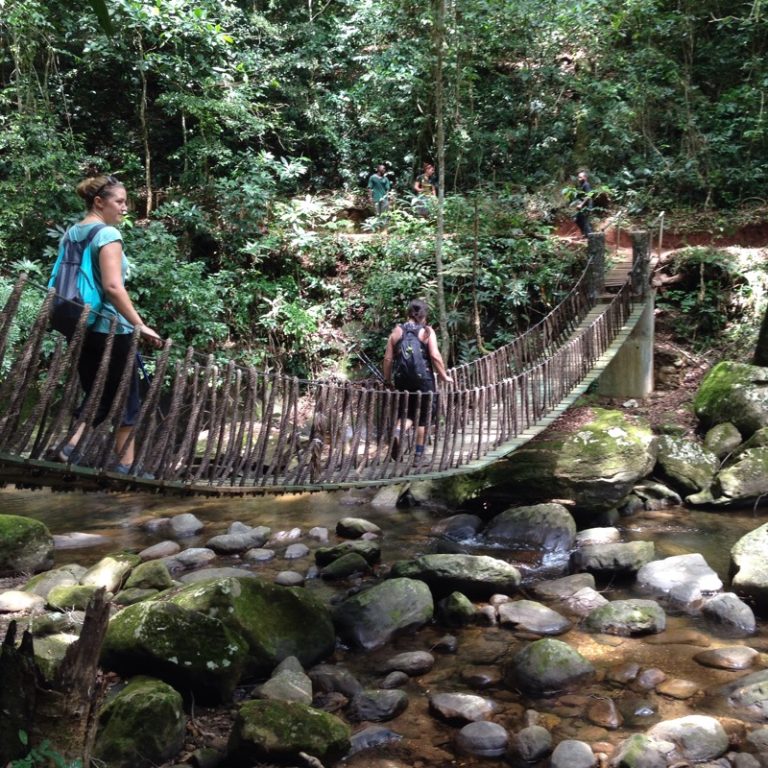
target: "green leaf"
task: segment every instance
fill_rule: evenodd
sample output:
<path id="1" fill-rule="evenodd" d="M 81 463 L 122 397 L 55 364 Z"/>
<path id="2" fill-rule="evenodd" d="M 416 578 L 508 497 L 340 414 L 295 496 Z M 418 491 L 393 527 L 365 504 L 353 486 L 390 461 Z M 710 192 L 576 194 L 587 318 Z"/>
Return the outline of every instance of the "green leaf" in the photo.
<path id="1" fill-rule="evenodd" d="M 111 21 L 105 0 L 89 0 L 92 8 L 96 15 L 100 25 L 105 34 L 112 36 L 114 33 L 114 28 Z"/>

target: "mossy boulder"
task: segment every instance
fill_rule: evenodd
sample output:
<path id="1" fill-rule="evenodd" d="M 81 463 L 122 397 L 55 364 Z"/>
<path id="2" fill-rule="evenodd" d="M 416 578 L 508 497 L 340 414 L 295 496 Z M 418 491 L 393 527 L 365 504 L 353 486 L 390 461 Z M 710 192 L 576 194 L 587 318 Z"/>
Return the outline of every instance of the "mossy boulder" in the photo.
<path id="1" fill-rule="evenodd" d="M 392 578 L 348 598 L 335 607 L 334 620 L 337 629 L 343 640 L 355 646 L 369 650 L 383 646 L 396 633 L 422 626 L 433 618 L 434 604 L 429 587 L 422 581 L 406 578 Z"/>
<path id="2" fill-rule="evenodd" d="M 102 650 L 102 666 L 124 674 L 141 673 L 158 677 L 185 693 L 191 693 L 199 703 L 215 703 L 229 701 L 246 664 L 248 649 L 246 641 L 217 618 L 167 602 L 149 602 L 145 601 L 123 609 L 110 620 Z"/>
<path id="3" fill-rule="evenodd" d="M 556 498 L 573 500 L 575 513 L 595 513 L 614 508 L 627 496 L 636 482 L 650 473 L 655 463 L 656 455 L 656 440 L 649 426 L 644 422 L 631 420 L 622 412 L 599 409 L 593 409 L 594 419 L 576 432 L 527 445 L 505 460 L 496 463 L 486 474 L 490 485 L 505 489 L 517 500 L 529 502 L 540 502 Z"/>
<path id="4" fill-rule="evenodd" d="M 381 547 L 379 541 L 359 540 L 347 541 L 331 547 L 323 547 L 316 550 L 315 555 L 315 560 L 318 566 L 323 567 L 348 554 L 354 553 L 364 558 L 369 565 L 374 565 L 381 560 Z"/>
<path id="5" fill-rule="evenodd" d="M 586 619 L 586 628 L 590 631 L 627 637 L 662 632 L 666 627 L 666 614 L 659 604 L 652 600 L 632 599 L 612 601 L 593 610 Z"/>
<path id="6" fill-rule="evenodd" d="M 180 751 L 184 743 L 186 721 L 181 694 L 164 682 L 150 677 L 139 676 L 131 679 L 128 684 L 103 706 L 99 714 L 99 727 L 94 749 L 94 758 L 111 768 L 147 768 L 164 763 Z"/>
<path id="7" fill-rule="evenodd" d="M 674 489 L 684 495 L 700 492 L 710 487 L 720 464 L 718 457 L 697 443 L 688 439 L 664 436 L 658 442 L 657 471 Z"/>
<path id="8" fill-rule="evenodd" d="M 229 748 L 229 759 L 235 765 L 250 765 L 261 761 L 294 763 L 300 760 L 300 753 L 309 754 L 321 761 L 334 761 L 344 756 L 349 749 L 351 732 L 349 726 L 333 715 L 299 703 L 292 702 L 255 700 L 247 702 L 240 707 L 230 735 Z"/>
<path id="9" fill-rule="evenodd" d="M 133 568 L 124 585 L 124 589 L 149 589 L 164 590 L 172 587 L 174 583 L 167 566 L 162 560 L 151 560 L 140 564 Z"/>
<path id="10" fill-rule="evenodd" d="M 534 549 L 548 553 L 569 551 L 573 547 L 576 531 L 576 524 L 570 512 L 561 504 L 547 503 L 509 509 L 493 518 L 482 533 L 482 540 L 509 549 L 519 548 L 524 549 Z"/>
<path id="11" fill-rule="evenodd" d="M 46 681 L 52 682 L 59 666 L 63 660 L 69 647 L 78 640 L 78 634 L 61 632 L 35 638 L 33 646 L 35 661 Z"/>
<path id="12" fill-rule="evenodd" d="M 732 578 L 731 587 L 734 592 L 747 597 L 754 601 L 757 609 L 764 614 L 768 613 L 768 558 L 764 555 L 768 549 L 768 522 L 741 537 L 731 549 L 731 560 L 730 571 Z"/>
<path id="13" fill-rule="evenodd" d="M 0 515 L 0 575 L 7 575 L 19 573 L 35 573 L 52 568 L 53 563 L 54 539 L 44 523 L 29 518 L 13 515 Z"/>
<path id="14" fill-rule="evenodd" d="M 723 361 L 714 366 L 702 381 L 693 403 L 695 412 L 702 426 L 707 429 L 722 423 L 729 422 L 735 426 L 744 438 L 748 438 L 756 431 L 768 425 L 768 368 L 729 361 Z"/>
<path id="15" fill-rule="evenodd" d="M 714 503 L 720 505 L 729 505 L 749 502 L 768 493 L 768 447 L 749 448 L 739 453 L 738 458 L 730 465 L 720 470 L 713 485 Z"/>
<path id="16" fill-rule="evenodd" d="M 471 598 L 486 599 L 496 593 L 515 594 L 521 581 L 521 574 L 517 568 L 503 560 L 483 555 L 451 554 L 433 554 L 418 557 L 414 559 L 395 563 L 391 571 L 391 577 L 417 579 L 426 583 L 438 599 L 455 591 L 459 591 Z"/>
<path id="17" fill-rule="evenodd" d="M 313 665 L 332 653 L 335 646 L 335 636 L 332 618 L 326 606 L 305 589 L 281 586 L 253 577 L 227 577 L 191 584 L 162 594 L 156 599 L 167 601 L 184 609 L 198 612 L 221 621 L 248 644 L 248 672 L 260 676 L 268 675 L 285 657 L 294 656 L 306 667 Z"/>
<path id="18" fill-rule="evenodd" d="M 46 599 L 48 594 L 53 587 L 61 585 L 77 585 L 87 569 L 82 566 L 74 564 L 68 564 L 46 572 L 37 574 L 28 580 L 22 590 L 36 594 Z"/>
<path id="19" fill-rule="evenodd" d="M 78 585 L 59 585 L 51 589 L 48 594 L 47 601 L 48 606 L 53 609 L 62 611 L 79 610 L 84 611 L 93 595 L 101 588 L 96 586 Z"/>
<path id="20" fill-rule="evenodd" d="M 706 432 L 703 443 L 705 450 L 715 455 L 721 460 L 735 452 L 742 443 L 743 439 L 740 432 L 734 425 L 729 422 L 725 422 L 716 425 Z"/>
<path id="21" fill-rule="evenodd" d="M 545 638 L 532 643 L 516 654 L 504 667 L 504 677 L 506 684 L 512 687 L 519 687 L 532 694 L 542 694 L 550 692 L 566 690 L 591 680 L 596 672 L 593 665 L 567 643 L 549 638 Z"/>
<path id="22" fill-rule="evenodd" d="M 128 553 L 120 553 L 107 556 L 86 571 L 79 582 L 83 585 L 88 585 L 105 588 L 109 592 L 114 593 L 118 591 L 134 567 L 138 566 L 141 562 L 140 556 Z"/>

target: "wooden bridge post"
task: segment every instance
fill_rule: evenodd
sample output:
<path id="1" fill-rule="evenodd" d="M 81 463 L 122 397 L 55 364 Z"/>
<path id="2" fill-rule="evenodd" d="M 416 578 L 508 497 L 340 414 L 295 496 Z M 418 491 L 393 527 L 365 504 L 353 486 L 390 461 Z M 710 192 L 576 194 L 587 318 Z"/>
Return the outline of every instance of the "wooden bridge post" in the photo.
<path id="1" fill-rule="evenodd" d="M 645 298 L 645 307 L 642 315 L 635 328 L 598 380 L 598 393 L 603 396 L 623 398 L 635 397 L 644 398 L 653 391 L 654 379 L 653 365 L 654 323 L 654 302 L 650 287 L 650 235 L 644 231 L 631 232 L 633 248 L 633 265 L 631 275 L 632 290 L 634 295 Z"/>
<path id="2" fill-rule="evenodd" d="M 596 232 L 588 235 L 587 242 L 587 255 L 592 264 L 590 275 L 590 282 L 589 286 L 591 300 L 596 301 L 598 296 L 602 295 L 605 284 L 605 235 L 601 232 Z"/>

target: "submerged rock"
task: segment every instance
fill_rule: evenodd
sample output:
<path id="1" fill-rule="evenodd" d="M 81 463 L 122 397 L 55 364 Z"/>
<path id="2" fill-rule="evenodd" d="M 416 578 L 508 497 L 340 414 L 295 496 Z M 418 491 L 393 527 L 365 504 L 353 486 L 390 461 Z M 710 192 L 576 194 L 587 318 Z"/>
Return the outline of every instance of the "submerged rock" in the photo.
<path id="1" fill-rule="evenodd" d="M 508 732 L 502 726 L 495 723 L 484 721 L 477 721 L 464 726 L 458 733 L 456 737 L 456 746 L 459 751 L 467 754 L 485 757 L 498 757 L 505 754 L 509 738 Z"/>
<path id="2" fill-rule="evenodd" d="M 666 616 L 663 609 L 654 600 L 613 600 L 607 604 L 596 609 L 587 617 L 586 626 L 590 631 L 621 636 L 630 636 L 662 632 L 666 625 Z"/>
<path id="3" fill-rule="evenodd" d="M 474 694 L 458 693 L 436 693 L 429 696 L 429 704 L 431 712 L 450 722 L 472 722 L 489 719 L 497 709 L 491 700 Z"/>
<path id="4" fill-rule="evenodd" d="M 407 695 L 404 691 L 397 689 L 362 690 L 354 696 L 347 711 L 348 717 L 354 721 L 383 722 L 393 719 L 402 713 L 407 708 L 409 700 Z"/>
<path id="5" fill-rule="evenodd" d="M 555 611 L 537 602 L 528 600 L 519 600 L 503 604 L 498 607 L 499 622 L 502 626 L 511 625 L 516 629 L 520 629 L 544 635 L 559 635 L 569 630 L 572 626 L 570 621 Z"/>

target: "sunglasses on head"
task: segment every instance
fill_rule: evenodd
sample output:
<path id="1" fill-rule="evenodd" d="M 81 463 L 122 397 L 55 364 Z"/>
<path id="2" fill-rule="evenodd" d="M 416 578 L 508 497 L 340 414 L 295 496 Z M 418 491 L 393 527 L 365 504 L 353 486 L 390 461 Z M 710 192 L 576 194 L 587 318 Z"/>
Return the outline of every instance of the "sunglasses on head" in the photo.
<path id="1" fill-rule="evenodd" d="M 114 176 L 109 174 L 106 178 L 105 183 L 100 186 L 93 195 L 94 199 L 102 194 L 108 187 L 120 185 L 122 183 Z"/>

